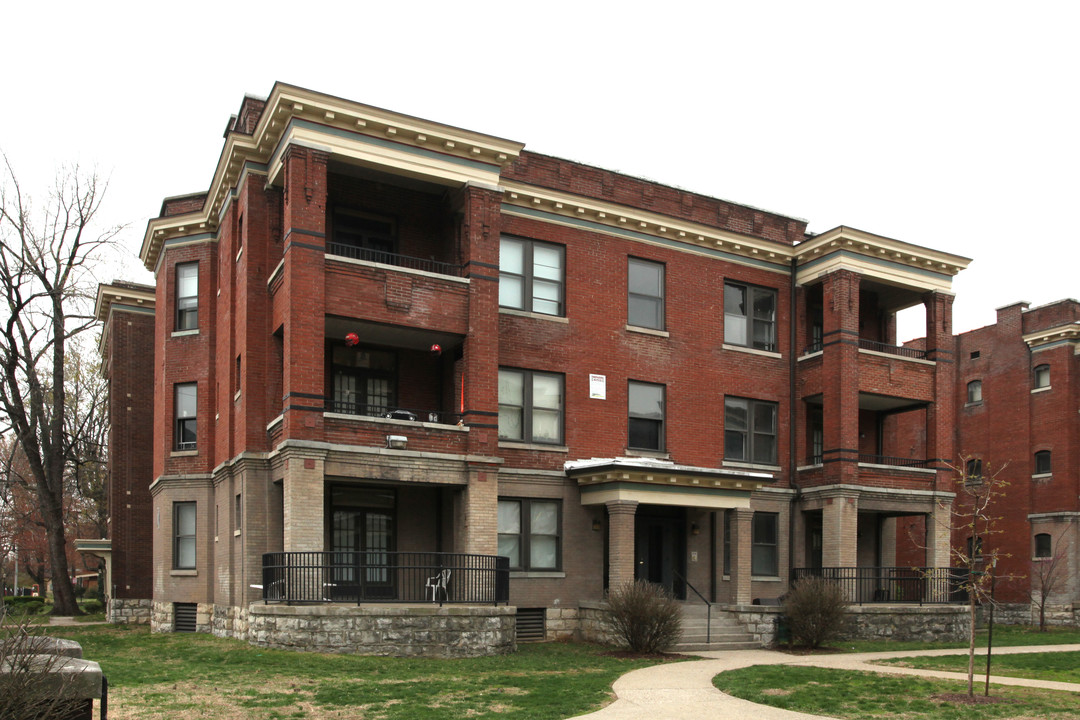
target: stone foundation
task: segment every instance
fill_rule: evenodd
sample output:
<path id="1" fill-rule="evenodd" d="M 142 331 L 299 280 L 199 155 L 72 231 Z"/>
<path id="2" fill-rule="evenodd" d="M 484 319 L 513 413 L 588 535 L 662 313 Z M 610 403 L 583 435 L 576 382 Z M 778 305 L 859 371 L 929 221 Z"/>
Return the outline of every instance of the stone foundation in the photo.
<path id="1" fill-rule="evenodd" d="M 610 615 L 606 603 L 598 601 L 581 601 L 579 609 L 579 636 L 582 641 L 611 646 L 622 644 L 621 642 L 613 633 L 610 620 Z"/>
<path id="2" fill-rule="evenodd" d="M 995 623 L 1007 625 L 1024 625 L 1039 626 L 1039 612 L 1037 604 L 1017 603 L 1019 604 L 999 604 L 995 607 L 994 614 Z M 1045 621 L 1047 626 L 1080 627 L 1080 604 L 1048 604 L 1045 611 Z M 988 613 L 984 610 L 980 619 L 984 622 L 988 619 Z"/>
<path id="3" fill-rule="evenodd" d="M 110 598 L 107 603 L 106 617 L 108 622 L 118 624 L 150 624 L 151 620 L 153 601 L 149 599 Z"/>
<path id="4" fill-rule="evenodd" d="M 170 602 L 152 601 L 150 623 L 152 632 L 174 632 L 174 620 L 173 616 L 174 604 Z M 196 632 L 212 632 L 212 620 L 215 610 L 215 605 L 208 603 L 198 603 L 196 609 Z"/>
<path id="5" fill-rule="evenodd" d="M 780 620 L 783 610 L 781 606 L 749 605 L 732 605 L 725 609 L 752 635 L 754 640 L 764 646 L 772 645 L 776 641 Z"/>
<path id="6" fill-rule="evenodd" d="M 967 638 L 968 618 L 968 606 L 958 605 L 864 605 L 850 607 L 841 637 L 845 639 L 910 641 L 958 641 Z"/>
<path id="7" fill-rule="evenodd" d="M 579 636 L 580 620 L 580 614 L 577 608 L 548 607 L 545 613 L 545 640 L 550 641 L 558 641 L 573 640 Z"/>
<path id="8" fill-rule="evenodd" d="M 257 602 L 250 606 L 247 615 L 247 639 L 250 644 L 269 648 L 382 656 L 455 658 L 506 654 L 516 651 L 515 608 L 504 606 L 365 605 L 330 605 L 290 606 Z"/>

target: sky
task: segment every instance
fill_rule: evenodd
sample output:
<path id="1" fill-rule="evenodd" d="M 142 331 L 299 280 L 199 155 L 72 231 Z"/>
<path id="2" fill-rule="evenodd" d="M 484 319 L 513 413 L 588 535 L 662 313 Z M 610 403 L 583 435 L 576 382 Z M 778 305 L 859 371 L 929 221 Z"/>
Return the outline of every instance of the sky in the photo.
<path id="1" fill-rule="evenodd" d="M 995 308 L 1023 300 L 1035 306 L 1080 294 L 1076 274 L 1080 225 L 1069 219 L 1080 195 L 1080 3 L 1044 2 L 669 2 L 394 2 L 125 3 L 105 2 L 38 2 L 5 8 L 0 39 L 0 144 L 25 190 L 43 197 L 58 167 L 77 163 L 110 180 L 102 220 L 123 225 L 120 259 L 99 278 L 153 282 L 136 258 L 148 220 L 159 212 L 162 198 L 208 189 L 228 121 L 246 93 L 265 98 L 277 80 L 384 108 L 525 143 L 527 148 L 807 220 L 813 233 L 844 225 L 973 259 L 955 280 L 954 330 L 959 332 L 994 323 Z M 901 340 L 922 334 L 919 320 L 904 319 Z"/>

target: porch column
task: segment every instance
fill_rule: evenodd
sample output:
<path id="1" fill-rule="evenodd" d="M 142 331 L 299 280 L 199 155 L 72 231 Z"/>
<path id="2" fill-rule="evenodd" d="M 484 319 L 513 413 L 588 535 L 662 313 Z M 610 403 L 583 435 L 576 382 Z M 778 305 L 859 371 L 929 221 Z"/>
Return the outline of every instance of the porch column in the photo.
<path id="1" fill-rule="evenodd" d="M 935 499 L 933 511 L 926 518 L 926 563 L 932 567 L 949 567 L 951 563 L 951 535 L 952 513 L 952 497 L 944 498 L 939 497 Z"/>
<path id="2" fill-rule="evenodd" d="M 498 555 L 498 476 L 496 467 L 479 466 L 469 468 L 469 483 L 462 493 L 462 517 L 460 521 L 463 531 L 459 537 L 464 537 L 461 552 L 484 555 Z"/>
<path id="3" fill-rule="evenodd" d="M 855 484 L 858 478 L 859 428 L 859 357 L 860 276 L 849 270 L 836 270 L 825 277 L 823 285 L 824 310 L 823 317 L 823 349 L 822 364 L 824 464 L 823 471 L 827 484 Z"/>
<path id="4" fill-rule="evenodd" d="M 956 405 L 953 401 L 955 374 L 954 340 L 951 329 L 953 296 L 944 293 L 936 292 L 925 295 L 927 359 L 935 361 L 933 380 L 935 401 L 927 406 L 926 417 L 926 459 L 933 461 L 937 469 L 937 490 L 951 490 L 955 481 L 954 472 L 946 465 L 954 465 L 958 462 L 954 445 L 954 433 L 956 422 Z"/>
<path id="5" fill-rule="evenodd" d="M 614 589 L 634 581 L 635 573 L 635 518 L 638 502 L 627 500 L 613 500 L 606 503 L 609 518 L 608 527 L 609 536 L 608 540 L 609 548 L 608 587 Z"/>
<path id="6" fill-rule="evenodd" d="M 837 492 L 826 498 L 823 510 L 823 536 L 822 563 L 823 567 L 857 567 L 858 497 L 856 493 Z"/>
<path id="7" fill-rule="evenodd" d="M 747 605 L 751 603 L 752 590 L 751 586 L 752 568 L 752 525 L 753 511 L 748 508 L 738 508 L 731 511 L 733 524 L 730 535 L 731 553 L 731 563 L 730 572 L 731 592 L 729 596 L 729 603 L 737 605 Z"/>
<path id="8" fill-rule="evenodd" d="M 286 458 L 283 488 L 284 552 L 324 551 L 324 456 L 320 454 L 293 452 Z"/>

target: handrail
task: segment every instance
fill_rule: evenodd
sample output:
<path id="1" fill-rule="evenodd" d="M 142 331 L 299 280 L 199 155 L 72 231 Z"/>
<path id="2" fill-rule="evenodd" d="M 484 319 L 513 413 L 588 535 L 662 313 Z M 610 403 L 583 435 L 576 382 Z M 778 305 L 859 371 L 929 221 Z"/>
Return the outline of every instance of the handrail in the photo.
<path id="1" fill-rule="evenodd" d="M 916 359 L 926 359 L 928 353 L 925 349 L 902 346 L 898 346 L 878 341 L 862 338 L 858 340 L 860 349 L 870 350 L 877 352 Z"/>
<path id="2" fill-rule="evenodd" d="M 460 277 L 462 273 L 463 266 L 439 261 L 349 245 L 340 243 L 327 242 L 325 252 L 329 255 L 377 263 L 437 274 Z"/>
<path id="3" fill-rule="evenodd" d="M 712 603 L 705 598 L 689 581 L 676 570 L 674 570 L 674 575 L 678 578 L 706 604 L 707 608 L 707 623 L 706 642 L 707 644 L 711 643 L 711 611 Z"/>

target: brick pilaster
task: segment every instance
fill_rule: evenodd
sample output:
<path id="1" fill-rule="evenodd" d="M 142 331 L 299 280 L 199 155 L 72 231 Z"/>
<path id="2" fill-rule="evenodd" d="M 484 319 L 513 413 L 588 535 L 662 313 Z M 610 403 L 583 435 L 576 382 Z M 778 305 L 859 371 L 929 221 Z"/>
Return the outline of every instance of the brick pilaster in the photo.
<path id="1" fill-rule="evenodd" d="M 860 275 L 847 270 L 838 270 L 826 276 L 824 281 L 823 344 L 822 375 L 823 379 L 824 475 L 829 483 L 851 484 L 858 480 L 859 424 L 859 303 Z"/>
<path id="2" fill-rule="evenodd" d="M 732 511 L 732 517 L 733 525 L 730 536 L 731 548 L 731 565 L 730 572 L 731 592 L 729 598 L 730 604 L 747 605 L 751 603 L 752 589 L 751 583 L 752 577 L 752 525 L 753 511 L 748 508 L 739 508 Z"/>
<path id="3" fill-rule="evenodd" d="M 294 453 L 287 458 L 283 483 L 284 552 L 324 551 L 324 457 L 317 453 Z"/>
<path id="4" fill-rule="evenodd" d="M 608 527 L 609 537 L 609 552 L 608 583 L 609 589 L 615 589 L 635 580 L 635 517 L 638 504 L 636 501 L 614 500 L 606 503 L 609 519 Z"/>
<path id="5" fill-rule="evenodd" d="M 468 485 L 462 492 L 462 503 L 461 532 L 455 535 L 461 539 L 461 552 L 488 555 L 497 555 L 498 525 L 498 484 L 497 467 L 475 466 L 468 470 Z"/>
<path id="6" fill-rule="evenodd" d="M 826 498 L 823 510 L 823 541 L 822 564 L 826 567 L 857 567 L 858 496 L 854 493 L 837 493 Z"/>
<path id="7" fill-rule="evenodd" d="M 935 402 L 928 405 L 926 415 L 926 436 L 927 458 L 938 462 L 937 488 L 941 490 L 951 489 L 954 473 L 946 464 L 957 464 L 954 435 L 956 424 L 956 409 L 954 399 L 956 360 L 954 351 L 955 341 L 952 335 L 952 312 L 953 296 L 942 293 L 929 293 L 925 298 L 928 359 L 935 360 L 933 383 Z"/>

